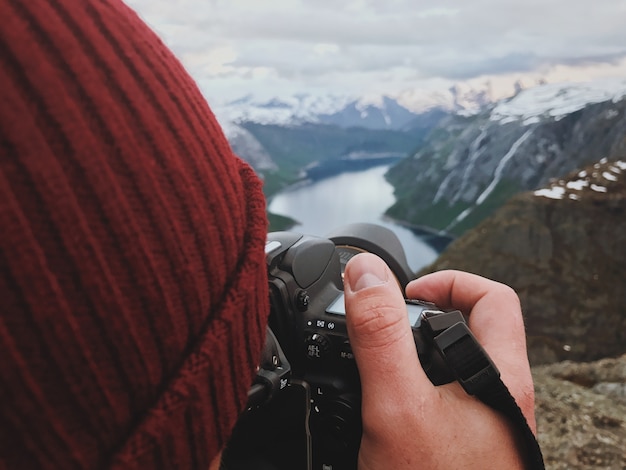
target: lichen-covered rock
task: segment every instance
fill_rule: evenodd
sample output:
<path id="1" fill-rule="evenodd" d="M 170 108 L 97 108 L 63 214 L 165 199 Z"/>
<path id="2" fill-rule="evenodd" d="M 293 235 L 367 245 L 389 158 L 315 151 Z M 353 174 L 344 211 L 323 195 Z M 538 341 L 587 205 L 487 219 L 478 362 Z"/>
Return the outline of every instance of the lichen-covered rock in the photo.
<path id="1" fill-rule="evenodd" d="M 547 470 L 578 469 L 626 469 L 626 401 L 622 392 L 626 386 L 626 355 L 613 359 L 605 359 L 592 363 L 580 363 L 566 362 L 534 367 L 533 372 L 536 394 L 536 412 L 538 428 L 538 439 L 542 449 Z"/>

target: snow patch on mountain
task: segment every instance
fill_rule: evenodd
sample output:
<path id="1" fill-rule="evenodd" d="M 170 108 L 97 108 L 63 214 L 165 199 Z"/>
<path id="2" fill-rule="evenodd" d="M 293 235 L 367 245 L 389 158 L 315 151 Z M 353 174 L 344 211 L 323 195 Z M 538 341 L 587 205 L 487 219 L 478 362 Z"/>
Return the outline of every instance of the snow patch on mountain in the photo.
<path id="1" fill-rule="evenodd" d="M 549 187 L 538 190 L 533 193 L 536 196 L 554 199 L 564 199 L 579 200 L 583 197 L 587 197 L 594 193 L 609 193 L 621 187 L 620 182 L 626 179 L 623 175 L 626 171 L 626 162 L 621 160 L 610 162 L 606 159 L 602 159 L 593 166 L 593 171 L 582 170 L 570 179 L 563 179 L 556 181 Z"/>
<path id="2" fill-rule="evenodd" d="M 546 84 L 523 90 L 514 97 L 499 102 L 492 111 L 490 119 L 505 124 L 510 122 L 523 121 L 524 125 L 534 124 L 545 118 L 558 120 L 591 104 L 609 101 L 616 102 L 626 97 L 626 79 L 609 79 L 591 82 L 577 83 Z M 608 110 L 606 118 L 609 119 L 616 116 Z"/>

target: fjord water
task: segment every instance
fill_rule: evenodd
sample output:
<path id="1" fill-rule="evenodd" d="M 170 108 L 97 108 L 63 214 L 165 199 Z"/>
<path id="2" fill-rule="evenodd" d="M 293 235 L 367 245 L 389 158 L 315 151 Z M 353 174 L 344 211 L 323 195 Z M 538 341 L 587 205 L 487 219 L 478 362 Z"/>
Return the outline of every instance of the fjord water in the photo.
<path id="1" fill-rule="evenodd" d="M 306 234 L 323 236 L 335 228 L 349 223 L 362 222 L 376 223 L 394 231 L 404 247 L 410 267 L 415 271 L 435 260 L 438 254 L 437 243 L 433 243 L 433 235 L 414 229 L 410 229 L 383 218 L 385 210 L 395 202 L 392 186 L 385 180 L 384 175 L 390 165 L 386 164 L 358 171 L 349 171 L 314 181 L 308 181 L 289 188 L 273 196 L 268 208 L 270 212 L 291 217 L 301 223 L 291 230 Z"/>

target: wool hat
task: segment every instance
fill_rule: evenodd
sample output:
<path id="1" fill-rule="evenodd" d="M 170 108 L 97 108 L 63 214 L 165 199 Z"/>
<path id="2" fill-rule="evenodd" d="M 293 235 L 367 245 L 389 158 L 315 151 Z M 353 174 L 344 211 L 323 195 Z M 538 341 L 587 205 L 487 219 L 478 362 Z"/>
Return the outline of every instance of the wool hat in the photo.
<path id="1" fill-rule="evenodd" d="M 0 469 L 137 468 L 205 468 L 224 445 L 244 404 L 262 350 L 269 307 L 264 249 L 267 226 L 261 184 L 252 170 L 234 155 L 200 91 L 178 61 L 132 10 L 117 0 L 0 0 L 0 311 Z"/>

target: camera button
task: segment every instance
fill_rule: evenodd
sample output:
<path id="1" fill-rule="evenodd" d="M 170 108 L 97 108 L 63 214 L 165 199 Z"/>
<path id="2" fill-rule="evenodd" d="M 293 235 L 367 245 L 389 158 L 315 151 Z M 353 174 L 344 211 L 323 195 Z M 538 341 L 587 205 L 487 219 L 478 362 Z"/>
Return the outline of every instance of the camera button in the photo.
<path id="1" fill-rule="evenodd" d="M 308 336 L 305 342 L 306 348 L 307 348 L 306 353 L 308 358 L 313 359 L 319 359 L 324 357 L 328 351 L 330 347 L 330 342 L 325 336 L 318 333 L 315 333 Z"/>
<path id="2" fill-rule="evenodd" d="M 296 304 L 298 309 L 303 312 L 307 310 L 309 306 L 310 302 L 310 296 L 306 290 L 299 290 L 296 295 Z"/>
<path id="3" fill-rule="evenodd" d="M 354 359 L 354 355 L 350 345 L 349 341 L 345 341 L 340 347 L 339 353 L 339 357 L 343 360 L 349 361 L 353 361 Z"/>

